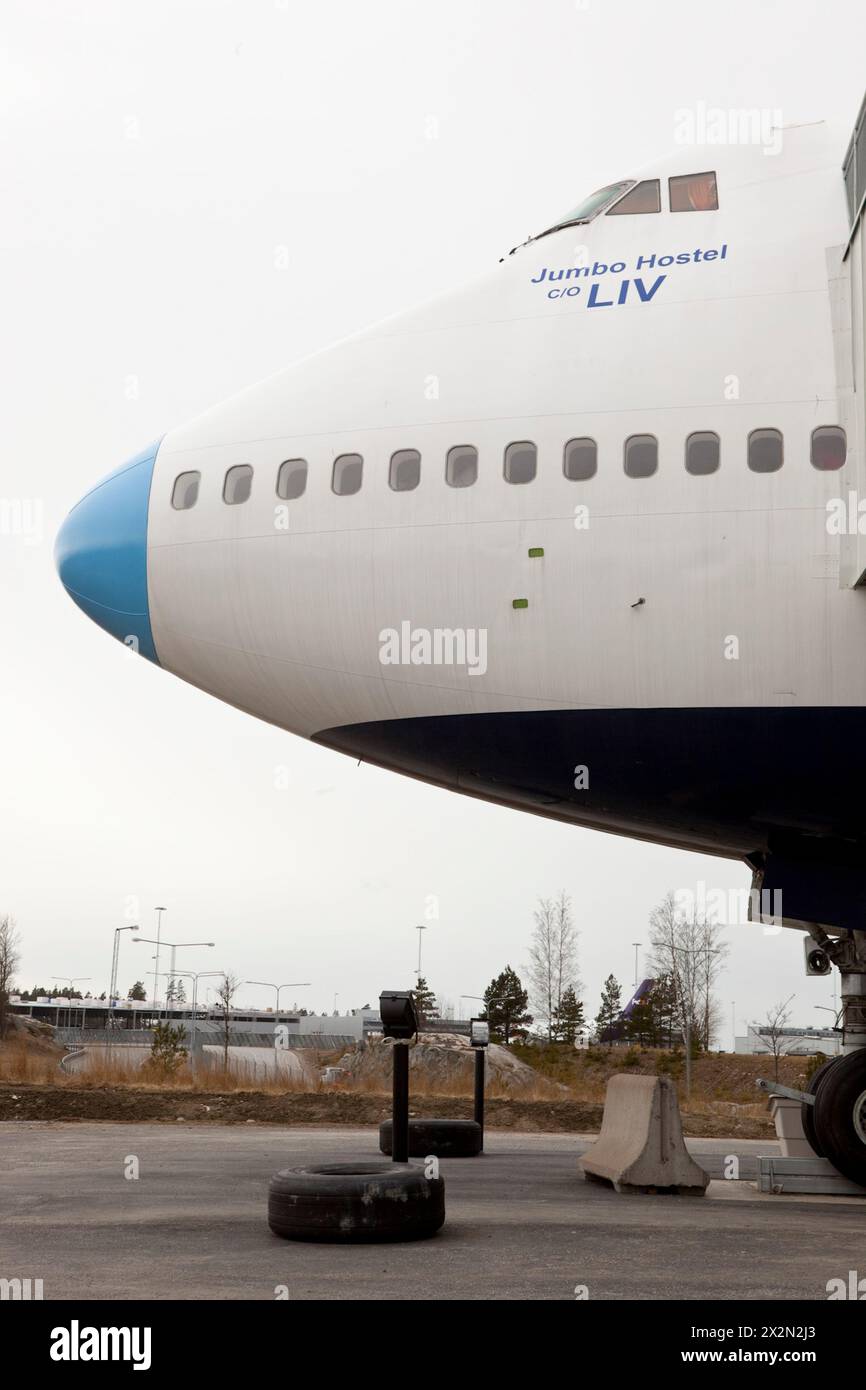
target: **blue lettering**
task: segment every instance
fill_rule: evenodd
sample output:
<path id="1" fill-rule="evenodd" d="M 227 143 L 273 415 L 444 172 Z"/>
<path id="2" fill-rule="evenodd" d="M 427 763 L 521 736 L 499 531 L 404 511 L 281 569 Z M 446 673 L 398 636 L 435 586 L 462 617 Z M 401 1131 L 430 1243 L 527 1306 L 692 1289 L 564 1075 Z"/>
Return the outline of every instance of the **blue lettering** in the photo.
<path id="1" fill-rule="evenodd" d="M 600 288 L 597 284 L 593 284 L 590 290 L 590 294 L 587 303 L 587 307 L 610 307 L 614 301 L 600 301 L 597 296 Z"/>
<path id="2" fill-rule="evenodd" d="M 543 268 L 539 276 L 532 278 L 532 283 L 538 283 L 542 282 L 545 278 L 547 274 L 547 269 Z"/>
<path id="3" fill-rule="evenodd" d="M 656 261 L 656 257 L 654 252 L 652 255 L 648 257 L 640 256 L 636 264 L 636 269 L 640 269 L 645 265 L 649 268 L 654 268 Z"/>
<path id="4" fill-rule="evenodd" d="M 647 291 L 641 278 L 636 278 L 634 283 L 640 298 L 642 302 L 647 302 L 651 299 L 666 278 L 666 275 L 660 275 L 655 281 L 649 290 Z"/>

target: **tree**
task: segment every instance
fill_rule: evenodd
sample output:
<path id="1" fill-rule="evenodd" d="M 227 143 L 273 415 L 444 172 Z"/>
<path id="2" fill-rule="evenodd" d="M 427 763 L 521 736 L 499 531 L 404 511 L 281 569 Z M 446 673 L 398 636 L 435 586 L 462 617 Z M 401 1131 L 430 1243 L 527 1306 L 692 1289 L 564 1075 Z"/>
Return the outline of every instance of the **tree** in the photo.
<path id="1" fill-rule="evenodd" d="M 553 1040 L 574 1045 L 579 1031 L 583 1028 L 585 1023 L 583 1003 L 577 998 L 574 987 L 569 985 L 563 992 L 559 1003 L 553 1014 L 551 1030 Z"/>
<path id="2" fill-rule="evenodd" d="M 774 1080 L 779 1081 L 779 1060 L 787 1048 L 798 1039 L 791 1037 L 785 1038 L 784 1030 L 791 1017 L 791 1012 L 788 1006 L 794 997 L 793 993 L 787 1000 L 777 1003 L 768 1010 L 766 1017 L 766 1026 L 760 1029 L 760 1037 L 769 1040 L 769 1045 L 774 1061 Z"/>
<path id="3" fill-rule="evenodd" d="M 146 993 L 143 982 L 137 980 L 129 990 L 127 998 L 130 1000 L 141 1001 L 146 1001 Z"/>
<path id="4" fill-rule="evenodd" d="M 166 1003 L 186 1003 L 186 998 L 184 986 L 182 978 L 174 977 L 170 977 L 168 983 L 166 991 Z"/>
<path id="5" fill-rule="evenodd" d="M 553 1033 L 553 1020 L 565 990 L 570 987 L 579 989 L 580 983 L 577 977 L 577 931 L 573 921 L 569 896 L 562 890 L 556 899 L 539 899 L 539 904 L 534 913 L 534 926 L 529 954 L 528 976 L 533 1009 L 546 1024 L 550 1040 Z"/>
<path id="6" fill-rule="evenodd" d="M 690 915 L 677 911 L 675 895 L 670 891 L 650 915 L 650 925 L 653 953 L 650 958 L 651 969 L 658 976 L 667 975 L 673 983 L 676 999 L 673 1022 L 676 1031 L 689 1036 L 700 1049 L 708 1050 L 718 1032 L 720 1017 L 719 1003 L 714 993 L 714 987 L 730 948 L 722 938 L 723 927 L 694 910 Z"/>
<path id="7" fill-rule="evenodd" d="M 155 1067 L 163 1074 L 167 1076 L 173 1075 L 187 1058 L 188 1053 L 183 1044 L 186 1040 L 186 1031 L 182 1025 L 174 1026 L 167 1022 L 157 1022 L 154 1028 L 154 1034 L 151 1049 L 151 1059 Z"/>
<path id="8" fill-rule="evenodd" d="M 15 919 L 9 914 L 3 914 L 0 918 L 0 1041 L 6 1037 L 9 1014 L 8 1008 L 14 974 L 20 959 L 19 948 L 20 937 L 16 927 Z"/>
<path id="9" fill-rule="evenodd" d="M 491 1034 L 508 1045 L 514 1036 L 525 1036 L 528 1027 L 533 1021 L 532 1015 L 527 1012 L 528 995 L 515 971 L 508 964 L 504 971 L 494 979 L 484 992 L 485 1016 L 489 1022 Z"/>
<path id="10" fill-rule="evenodd" d="M 596 1031 L 600 1042 L 606 1041 L 611 1042 L 615 1024 L 619 1021 L 622 1009 L 621 998 L 621 987 L 612 973 L 607 979 L 602 990 L 600 1008 L 595 1021 Z"/>
<path id="11" fill-rule="evenodd" d="M 223 1039 L 224 1069 L 228 1072 L 229 1056 L 231 1009 L 234 996 L 240 984 L 239 978 L 231 972 L 226 972 L 223 977 L 222 982 L 216 992 L 216 1007 L 223 1009 Z"/>
<path id="12" fill-rule="evenodd" d="M 425 1022 L 428 1018 L 436 1013 L 436 997 L 434 993 L 428 986 L 425 978 L 419 975 L 416 987 L 411 992 L 419 1022 Z"/>

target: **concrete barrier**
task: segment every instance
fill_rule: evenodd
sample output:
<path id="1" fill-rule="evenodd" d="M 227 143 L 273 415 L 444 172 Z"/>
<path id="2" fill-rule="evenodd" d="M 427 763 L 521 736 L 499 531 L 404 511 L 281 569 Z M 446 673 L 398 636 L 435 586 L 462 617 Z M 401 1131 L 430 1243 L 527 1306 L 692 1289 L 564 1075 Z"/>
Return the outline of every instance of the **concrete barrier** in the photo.
<path id="1" fill-rule="evenodd" d="M 710 1177 L 690 1156 L 685 1146 L 675 1087 L 670 1078 L 616 1073 L 608 1082 L 601 1130 L 597 1142 L 581 1159 L 585 1179 L 610 1183 L 617 1192 L 651 1191 L 703 1195 Z"/>

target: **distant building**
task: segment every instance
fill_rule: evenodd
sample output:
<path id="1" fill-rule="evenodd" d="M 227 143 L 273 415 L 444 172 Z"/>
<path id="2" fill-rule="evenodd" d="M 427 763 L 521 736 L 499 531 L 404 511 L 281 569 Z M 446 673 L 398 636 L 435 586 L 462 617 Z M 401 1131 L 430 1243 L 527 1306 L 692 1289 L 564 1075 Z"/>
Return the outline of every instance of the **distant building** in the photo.
<path id="1" fill-rule="evenodd" d="M 832 1057 L 840 1053 L 841 1035 L 829 1028 L 787 1027 L 779 1030 L 777 1046 L 780 1056 L 812 1056 L 819 1052 Z M 773 1055 L 771 1030 L 767 1025 L 750 1024 L 746 1035 L 735 1038 L 735 1053 L 745 1055 Z"/>

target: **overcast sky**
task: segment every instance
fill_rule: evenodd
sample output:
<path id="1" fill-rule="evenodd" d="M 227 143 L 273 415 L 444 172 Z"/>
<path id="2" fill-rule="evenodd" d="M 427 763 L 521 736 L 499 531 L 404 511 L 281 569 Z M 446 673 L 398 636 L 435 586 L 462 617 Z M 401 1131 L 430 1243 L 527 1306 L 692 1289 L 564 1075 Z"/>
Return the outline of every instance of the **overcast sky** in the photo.
<path id="1" fill-rule="evenodd" d="M 36 534 L 0 533 L 2 765 L 0 769 L 0 910 L 15 914 L 23 939 L 22 986 L 86 975 L 95 994 L 107 988 L 113 928 L 135 920 L 153 929 L 155 904 L 167 906 L 163 935 L 176 941 L 216 940 L 217 948 L 182 951 L 187 969 L 232 969 L 243 979 L 314 982 L 296 998 L 317 1011 L 372 1002 L 382 988 L 411 986 L 424 907 L 435 897 L 439 915 L 424 934 L 424 975 L 456 1007 L 506 965 L 524 966 L 536 898 L 567 890 L 580 928 L 580 966 L 591 1015 L 608 972 L 630 985 L 650 910 L 669 888 L 748 886 L 745 867 L 577 829 L 458 797 L 352 761 L 256 722 L 126 652 L 73 607 L 55 575 L 51 548 L 59 521 L 95 480 L 170 428 L 238 389 L 345 334 L 491 268 L 502 254 L 593 191 L 672 148 L 675 111 L 706 106 L 781 109 L 785 123 L 828 118 L 840 129 L 840 160 L 863 93 L 863 0 L 741 0 L 715 5 L 635 0 L 437 0 L 433 5 L 404 0 L 102 0 L 4 0 L 0 52 L 3 420 L 0 498 L 29 504 Z M 733 1000 L 739 1027 L 793 992 L 795 1022 L 827 1022 L 831 983 L 803 976 L 800 934 L 735 926 L 720 992 L 729 1044 Z M 148 947 L 123 938 L 121 992 L 151 967 Z M 245 1001 L 271 1003 L 266 991 L 246 988 Z"/>

